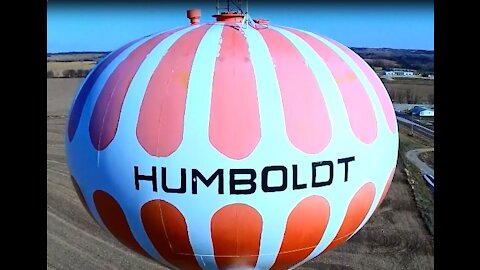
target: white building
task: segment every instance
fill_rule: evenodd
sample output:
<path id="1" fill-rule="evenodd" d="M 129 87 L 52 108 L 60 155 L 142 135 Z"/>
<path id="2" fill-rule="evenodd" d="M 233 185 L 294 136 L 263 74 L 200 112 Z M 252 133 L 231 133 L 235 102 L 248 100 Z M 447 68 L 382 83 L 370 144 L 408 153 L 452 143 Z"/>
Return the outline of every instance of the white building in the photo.
<path id="1" fill-rule="evenodd" d="M 420 106 L 414 106 L 411 110 L 412 115 L 416 115 L 422 117 L 433 117 L 434 115 L 434 109 L 432 108 L 427 108 Z"/>
<path id="2" fill-rule="evenodd" d="M 384 71 L 384 75 L 389 76 L 403 76 L 407 77 L 410 76 L 414 76 L 414 72 L 412 70 L 402 69 L 391 69 L 393 70 L 388 70 Z"/>
<path id="3" fill-rule="evenodd" d="M 386 71 L 384 72 L 385 74 L 383 75 L 390 76 L 395 76 L 395 72 L 393 71 Z"/>
<path id="4" fill-rule="evenodd" d="M 429 117 L 427 116 L 433 117 L 434 115 L 434 110 L 429 109 L 425 109 L 425 110 L 419 112 L 419 116 L 424 117 Z"/>

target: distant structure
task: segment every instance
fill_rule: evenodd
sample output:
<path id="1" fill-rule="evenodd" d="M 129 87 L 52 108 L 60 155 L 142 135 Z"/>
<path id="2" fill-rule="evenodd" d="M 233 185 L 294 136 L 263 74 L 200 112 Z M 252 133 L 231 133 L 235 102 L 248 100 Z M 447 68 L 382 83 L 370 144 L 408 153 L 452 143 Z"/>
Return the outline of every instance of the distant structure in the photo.
<path id="1" fill-rule="evenodd" d="M 392 69 L 386 70 L 384 71 L 384 75 L 389 76 L 406 76 L 404 77 L 414 76 L 414 71 L 409 69 L 404 69 L 394 68 Z"/>
<path id="2" fill-rule="evenodd" d="M 419 106 L 414 106 L 411 110 L 412 115 L 423 117 L 433 117 L 434 115 L 434 110 L 432 107 L 431 109 Z"/>
<path id="3" fill-rule="evenodd" d="M 389 71 L 384 71 L 384 75 L 389 76 L 395 76 L 395 72 L 393 71 L 387 70 Z"/>

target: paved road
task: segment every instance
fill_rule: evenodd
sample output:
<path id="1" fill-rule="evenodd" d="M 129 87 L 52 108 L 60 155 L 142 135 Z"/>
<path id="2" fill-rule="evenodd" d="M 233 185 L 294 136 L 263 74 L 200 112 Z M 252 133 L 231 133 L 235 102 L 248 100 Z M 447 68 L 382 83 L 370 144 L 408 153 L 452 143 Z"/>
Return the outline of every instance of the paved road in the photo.
<path id="1" fill-rule="evenodd" d="M 434 148 L 424 148 L 420 149 L 416 149 L 408 151 L 406 154 L 407 159 L 415 165 L 422 173 L 423 174 L 429 174 L 433 176 L 434 176 L 434 169 L 430 168 L 427 164 L 421 161 L 418 157 L 419 154 L 425 152 L 434 151 Z"/>
<path id="2" fill-rule="evenodd" d="M 434 125 L 426 125 L 425 122 L 420 121 L 414 118 L 412 121 L 411 116 L 411 115 L 405 113 L 399 112 L 395 111 L 396 116 L 401 117 L 405 119 L 413 122 L 417 124 L 433 131 L 434 129 Z"/>

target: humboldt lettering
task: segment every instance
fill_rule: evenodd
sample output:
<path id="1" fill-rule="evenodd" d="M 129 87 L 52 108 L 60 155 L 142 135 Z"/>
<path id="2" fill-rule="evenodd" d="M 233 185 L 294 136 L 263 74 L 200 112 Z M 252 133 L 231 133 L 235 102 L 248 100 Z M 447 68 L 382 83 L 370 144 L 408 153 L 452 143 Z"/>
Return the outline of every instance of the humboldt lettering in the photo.
<path id="1" fill-rule="evenodd" d="M 206 175 L 197 169 L 191 169 L 188 177 L 186 168 L 180 168 L 180 179 L 167 179 L 167 167 L 161 167 L 161 178 L 158 177 L 156 166 L 152 166 L 149 170 L 149 174 L 140 174 L 138 166 L 134 166 L 134 179 L 135 189 L 146 188 L 149 182 L 153 192 L 158 192 L 158 180 L 162 190 L 167 193 L 175 193 L 182 194 L 187 193 L 187 179 L 191 180 L 191 194 L 198 194 L 198 187 L 200 183 L 208 188 L 216 189 L 218 194 L 225 194 L 225 180 L 228 179 L 229 194 L 236 195 L 245 195 L 252 194 L 260 190 L 266 193 L 287 191 L 287 189 L 298 190 L 309 188 L 317 188 L 331 185 L 334 180 L 334 166 L 344 166 L 344 182 L 348 182 L 349 163 L 355 160 L 355 156 L 341 158 L 336 161 L 327 161 L 313 162 L 310 167 L 311 178 L 309 183 L 306 182 L 300 183 L 298 175 L 298 165 L 294 164 L 288 167 L 281 165 L 266 166 L 260 172 L 250 168 L 218 169 L 210 175 Z M 323 172 L 321 175 L 317 172 L 320 170 Z M 228 178 L 224 177 L 227 172 Z"/>

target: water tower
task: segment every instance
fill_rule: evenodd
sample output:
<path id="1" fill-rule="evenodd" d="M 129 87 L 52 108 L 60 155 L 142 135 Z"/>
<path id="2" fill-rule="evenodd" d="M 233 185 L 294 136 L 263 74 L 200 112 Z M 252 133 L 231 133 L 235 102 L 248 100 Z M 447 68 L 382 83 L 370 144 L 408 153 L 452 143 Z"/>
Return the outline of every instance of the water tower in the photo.
<path id="1" fill-rule="evenodd" d="M 183 269 L 286 269 L 300 265 L 346 241 L 362 228 L 386 195 L 395 171 L 398 146 L 398 131 L 393 106 L 383 84 L 368 64 L 347 47 L 327 37 L 299 29 L 276 26 L 265 19 L 251 18 L 241 1 L 217 1 L 215 21 L 203 22 L 199 9 L 187 10 L 190 25 L 136 39 L 107 55 L 87 76 L 75 97 L 70 112 L 65 140 L 68 164 L 73 182 L 85 206 L 96 221 L 126 246 L 169 267 Z"/>

